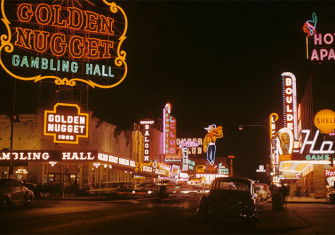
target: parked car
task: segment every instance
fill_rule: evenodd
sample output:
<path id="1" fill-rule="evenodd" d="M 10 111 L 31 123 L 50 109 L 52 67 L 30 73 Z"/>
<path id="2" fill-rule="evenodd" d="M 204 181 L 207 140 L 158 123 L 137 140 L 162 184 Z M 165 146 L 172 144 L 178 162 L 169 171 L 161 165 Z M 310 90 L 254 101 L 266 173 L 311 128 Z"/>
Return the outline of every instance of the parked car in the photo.
<path id="1" fill-rule="evenodd" d="M 30 206 L 34 198 L 34 193 L 25 186 L 24 186 L 23 182 L 17 179 L 0 179 L 0 199 L 1 207 L 6 207 L 12 204 L 22 204 L 26 206 L 26 207 Z"/>
<path id="2" fill-rule="evenodd" d="M 241 223 L 248 226 L 256 226 L 260 207 L 258 198 L 254 191 L 254 183 L 251 179 L 232 177 L 222 177 L 220 178 L 216 178 L 213 182 L 209 193 L 201 198 L 200 204 L 197 212 L 204 217 L 205 222 L 234 222 Z"/>

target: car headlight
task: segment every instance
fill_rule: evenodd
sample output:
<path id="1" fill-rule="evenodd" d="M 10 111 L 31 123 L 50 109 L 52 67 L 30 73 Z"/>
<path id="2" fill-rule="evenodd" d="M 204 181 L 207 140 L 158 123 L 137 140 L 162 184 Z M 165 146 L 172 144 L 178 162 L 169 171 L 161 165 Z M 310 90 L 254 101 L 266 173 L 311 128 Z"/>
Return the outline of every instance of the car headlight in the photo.
<path id="1" fill-rule="evenodd" d="M 150 190 L 146 193 L 151 194 L 152 194 L 152 190 L 151 192 Z"/>

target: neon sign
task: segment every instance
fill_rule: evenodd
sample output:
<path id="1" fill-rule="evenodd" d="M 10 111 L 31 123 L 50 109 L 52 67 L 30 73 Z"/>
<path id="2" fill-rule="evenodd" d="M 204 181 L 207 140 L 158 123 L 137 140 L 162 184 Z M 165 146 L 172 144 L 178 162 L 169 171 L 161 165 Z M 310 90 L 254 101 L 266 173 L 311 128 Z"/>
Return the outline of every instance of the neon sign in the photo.
<path id="1" fill-rule="evenodd" d="M 289 72 L 285 72 L 281 74 L 282 78 L 283 92 L 283 108 L 284 126 L 292 131 L 294 135 L 294 139 L 297 140 L 298 138 L 298 133 L 297 128 L 298 130 L 297 119 L 297 97 L 296 82 L 296 78 L 294 74 Z"/>
<path id="2" fill-rule="evenodd" d="M 306 146 L 310 145 L 309 153 L 312 154 L 334 154 L 335 152 L 335 150 L 333 150 L 333 144 L 335 144 L 331 141 L 323 141 L 319 150 L 316 150 L 314 149 L 319 135 L 319 130 L 317 130 L 313 139 L 312 140 L 308 140 L 310 135 L 310 130 L 302 130 L 302 133 L 305 133 L 305 137 L 303 141 L 301 149 L 300 148 L 300 153 L 303 153 L 305 149 Z"/>
<path id="3" fill-rule="evenodd" d="M 223 136 L 222 126 L 215 127 L 217 126 L 215 124 L 211 124 L 213 125 L 209 125 L 207 128 L 203 128 L 209 133 L 205 136 L 203 143 L 203 148 L 205 153 L 206 151 L 206 157 L 208 162 L 212 165 L 214 165 L 215 161 L 216 147 L 215 143 L 217 138 L 222 138 Z"/>
<path id="4" fill-rule="evenodd" d="M 308 20 L 304 23 L 303 28 L 304 33 L 306 33 L 308 37 L 313 36 L 316 31 L 317 21 L 317 16 L 315 12 L 313 12 L 312 17 L 312 19 L 310 20 Z"/>
<path id="5" fill-rule="evenodd" d="M 143 125 L 144 125 L 144 162 L 149 162 L 150 160 L 150 126 L 154 124 L 154 121 L 140 121 L 140 124 Z"/>
<path id="6" fill-rule="evenodd" d="M 94 161 L 95 159 L 95 152 L 75 152 L 71 151 L 71 152 L 48 151 L 31 151 L 27 150 L 25 151 L 18 151 L 0 152 L 0 161 L 6 161 L 10 160 L 21 161 L 44 161 L 57 162 L 53 164 L 55 165 L 58 161 Z"/>
<path id="7" fill-rule="evenodd" d="M 293 134 L 291 129 L 287 128 L 283 128 L 278 131 L 278 137 L 279 141 L 277 141 L 279 152 L 280 155 L 288 155 L 292 154 L 293 150 L 294 139 Z"/>
<path id="8" fill-rule="evenodd" d="M 1 0 L 1 8 L 2 20 L 7 31 L 1 36 L 0 57 L 0 65 L 10 76 L 21 80 L 37 82 L 46 79 L 53 79 L 56 85 L 76 86 L 77 82 L 82 82 L 92 87 L 111 88 L 120 84 L 125 78 L 127 73 L 126 52 L 120 48 L 125 39 L 128 26 L 127 16 L 121 7 L 114 3 L 106 0 L 90 1 L 62 1 L 58 5 L 52 0 L 45 0 L 41 3 L 18 0 Z"/>
<path id="9" fill-rule="evenodd" d="M 184 147 L 188 149 L 188 154 L 191 155 L 200 155 L 203 153 L 202 148 L 202 142 L 203 142 L 202 138 L 177 138 L 177 146 L 179 146 L 179 148 L 183 148 Z"/>
<path id="10" fill-rule="evenodd" d="M 78 144 L 79 137 L 84 138 L 88 138 L 88 133 L 89 113 L 80 113 L 80 107 L 75 104 L 57 103 L 51 111 L 45 109 L 44 116 L 44 135 L 54 137 L 54 143 Z"/>
<path id="11" fill-rule="evenodd" d="M 165 155 L 165 159 L 166 161 L 170 161 L 181 160 L 178 158 L 180 158 L 177 154 L 176 130 L 176 119 L 172 116 L 171 115 L 171 111 L 172 107 L 170 103 L 167 103 L 163 109 L 163 152 Z"/>

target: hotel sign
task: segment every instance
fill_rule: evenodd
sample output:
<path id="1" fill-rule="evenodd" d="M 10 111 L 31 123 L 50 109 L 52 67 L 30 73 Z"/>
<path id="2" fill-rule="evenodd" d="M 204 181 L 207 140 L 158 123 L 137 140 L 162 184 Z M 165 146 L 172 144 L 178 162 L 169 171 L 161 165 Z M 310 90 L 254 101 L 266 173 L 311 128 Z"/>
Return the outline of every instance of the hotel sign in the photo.
<path id="1" fill-rule="evenodd" d="M 49 0 L 39 1 L 17 0 L 1 0 L 1 16 L 5 31 L 1 36 L 0 47 L 0 65 L 11 77 L 22 80 L 36 82 L 46 79 L 51 79 L 58 85 L 74 86 L 79 82 L 84 83 L 92 87 L 111 88 L 120 84 L 125 78 L 127 73 L 126 52 L 120 48 L 126 37 L 128 23 L 126 15 L 122 8 L 115 3 L 106 0 L 66 1 L 59 1 Z"/>
<path id="2" fill-rule="evenodd" d="M 49 136 L 53 136 L 54 143 L 78 144 L 79 140 L 79 137 L 86 138 L 88 137 L 88 133 L 89 113 L 81 113 L 79 106 L 75 104 L 57 103 L 52 110 L 45 110 L 44 115 L 44 135 Z"/>

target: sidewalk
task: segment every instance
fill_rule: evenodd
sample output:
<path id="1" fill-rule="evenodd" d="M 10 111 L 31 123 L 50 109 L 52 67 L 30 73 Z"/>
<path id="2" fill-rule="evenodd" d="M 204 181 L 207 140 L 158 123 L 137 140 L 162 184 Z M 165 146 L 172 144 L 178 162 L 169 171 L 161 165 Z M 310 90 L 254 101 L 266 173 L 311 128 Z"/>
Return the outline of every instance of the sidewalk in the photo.
<path id="1" fill-rule="evenodd" d="M 326 203 L 326 199 L 324 198 L 320 198 L 304 197 L 287 197 L 286 200 L 287 203 Z"/>

